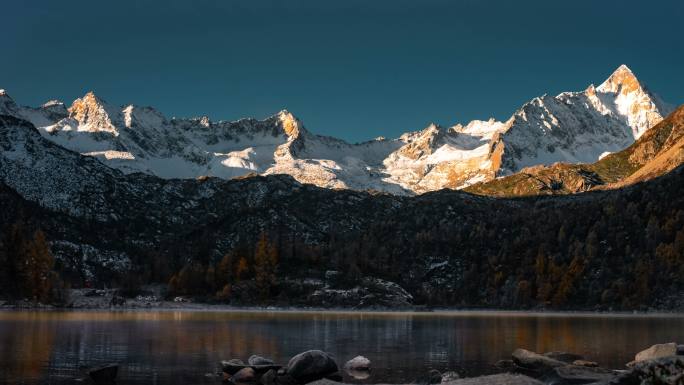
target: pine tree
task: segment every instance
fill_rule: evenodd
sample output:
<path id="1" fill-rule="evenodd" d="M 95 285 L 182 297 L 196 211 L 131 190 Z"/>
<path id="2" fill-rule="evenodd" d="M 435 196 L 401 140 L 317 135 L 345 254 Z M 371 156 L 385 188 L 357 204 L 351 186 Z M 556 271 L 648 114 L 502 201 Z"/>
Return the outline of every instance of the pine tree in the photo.
<path id="1" fill-rule="evenodd" d="M 226 253 L 216 267 L 216 286 L 221 288 L 228 284 L 233 284 L 233 266 L 234 256 L 233 252 L 228 252 L 230 253 Z"/>
<path id="2" fill-rule="evenodd" d="M 51 286 L 52 282 L 51 278 L 51 274 L 54 264 L 54 259 L 49 249 L 44 233 L 39 230 L 34 233 L 33 238 L 22 245 L 18 261 L 19 263 L 19 274 L 21 278 L 22 293 L 36 302 L 46 302 L 50 300 Z"/>
<path id="3" fill-rule="evenodd" d="M 262 233 L 256 247 L 254 258 L 254 271 L 257 288 L 262 299 L 267 299 L 270 293 L 271 287 L 275 285 L 276 281 L 277 251 L 275 247 L 269 241 L 264 233 Z"/>
<path id="4" fill-rule="evenodd" d="M 244 278 L 244 277 L 249 271 L 249 266 L 246 258 L 244 257 L 240 257 L 238 261 L 237 265 L 235 268 L 235 274 L 234 274 L 236 283 L 238 281 L 239 281 Z"/>

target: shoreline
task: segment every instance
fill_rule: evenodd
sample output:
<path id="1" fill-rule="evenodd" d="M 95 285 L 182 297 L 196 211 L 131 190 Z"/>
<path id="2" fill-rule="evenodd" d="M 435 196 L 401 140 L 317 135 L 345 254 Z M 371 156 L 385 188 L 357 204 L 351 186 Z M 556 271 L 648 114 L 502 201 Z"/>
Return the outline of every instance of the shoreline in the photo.
<path id="1" fill-rule="evenodd" d="M 602 311 L 580 310 L 551 310 L 533 309 L 529 310 L 458 308 L 437 308 L 428 310 L 410 309 L 384 309 L 370 308 L 366 309 L 348 308 L 333 308 L 311 307 L 240 306 L 200 303 L 178 303 L 165 301 L 154 305 L 146 306 L 111 306 L 107 307 L 97 306 L 70 307 L 38 304 L 34 305 L 0 303 L 0 312 L 32 312 L 36 311 L 57 312 L 103 312 L 131 313 L 154 312 L 195 312 L 218 313 L 272 313 L 295 314 L 323 313 L 330 314 L 369 314 L 381 316 L 403 315 L 420 316 L 447 317 L 453 316 L 464 317 L 495 316 L 522 317 L 547 317 L 551 318 L 560 317 L 583 318 L 601 317 L 622 318 L 656 318 L 660 317 L 679 318 L 684 318 L 684 312 L 680 311 Z"/>

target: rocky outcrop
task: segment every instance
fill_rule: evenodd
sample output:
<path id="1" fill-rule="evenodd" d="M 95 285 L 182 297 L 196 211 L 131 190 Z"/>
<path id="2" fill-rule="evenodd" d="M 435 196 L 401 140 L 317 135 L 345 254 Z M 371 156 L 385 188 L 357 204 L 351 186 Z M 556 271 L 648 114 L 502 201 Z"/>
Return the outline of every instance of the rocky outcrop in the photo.
<path id="1" fill-rule="evenodd" d="M 333 286 L 325 286 L 315 291 L 310 297 L 310 303 L 320 306 L 327 307 L 377 308 L 389 308 L 393 309 L 410 308 L 413 304 L 413 296 L 396 283 L 373 277 L 364 277 L 361 281 L 359 285 L 346 289 Z"/>

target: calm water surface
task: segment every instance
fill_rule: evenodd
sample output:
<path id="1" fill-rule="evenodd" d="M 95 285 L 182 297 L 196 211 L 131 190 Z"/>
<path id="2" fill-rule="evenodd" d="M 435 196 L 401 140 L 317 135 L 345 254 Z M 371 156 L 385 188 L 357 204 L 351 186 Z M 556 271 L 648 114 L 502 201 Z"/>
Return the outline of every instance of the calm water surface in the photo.
<path id="1" fill-rule="evenodd" d="M 433 368 L 442 371 L 455 370 L 469 376 L 497 372 L 491 365 L 498 360 L 509 357 L 514 348 L 521 347 L 536 351 L 560 350 L 581 353 L 607 367 L 619 368 L 632 359 L 634 353 L 655 343 L 684 340 L 684 317 L 675 315 L 620 316 L 484 312 L 422 313 L 378 313 L 206 311 L 84 312 L 0 311 L 0 384 L 58 384 L 83 375 L 83 368 L 109 362 L 121 363 L 118 384 L 208 384 L 218 382 L 208 374 L 219 370 L 217 363 L 220 359 L 241 358 L 245 361 L 250 354 L 262 354 L 284 364 L 292 355 L 315 347 L 333 353 L 340 365 L 357 355 L 363 355 L 371 359 L 373 367 L 372 376 L 365 382 L 408 382 Z"/>

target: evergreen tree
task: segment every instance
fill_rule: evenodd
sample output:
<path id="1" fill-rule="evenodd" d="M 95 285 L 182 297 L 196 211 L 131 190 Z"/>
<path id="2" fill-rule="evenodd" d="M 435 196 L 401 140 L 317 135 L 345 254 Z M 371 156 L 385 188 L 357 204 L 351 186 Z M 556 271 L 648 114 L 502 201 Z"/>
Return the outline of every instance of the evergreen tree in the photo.
<path id="1" fill-rule="evenodd" d="M 276 284 L 277 251 L 274 245 L 270 243 L 265 234 L 266 233 L 262 233 L 257 244 L 254 256 L 254 270 L 257 289 L 262 299 L 266 299 L 269 297 L 271 288 Z"/>

